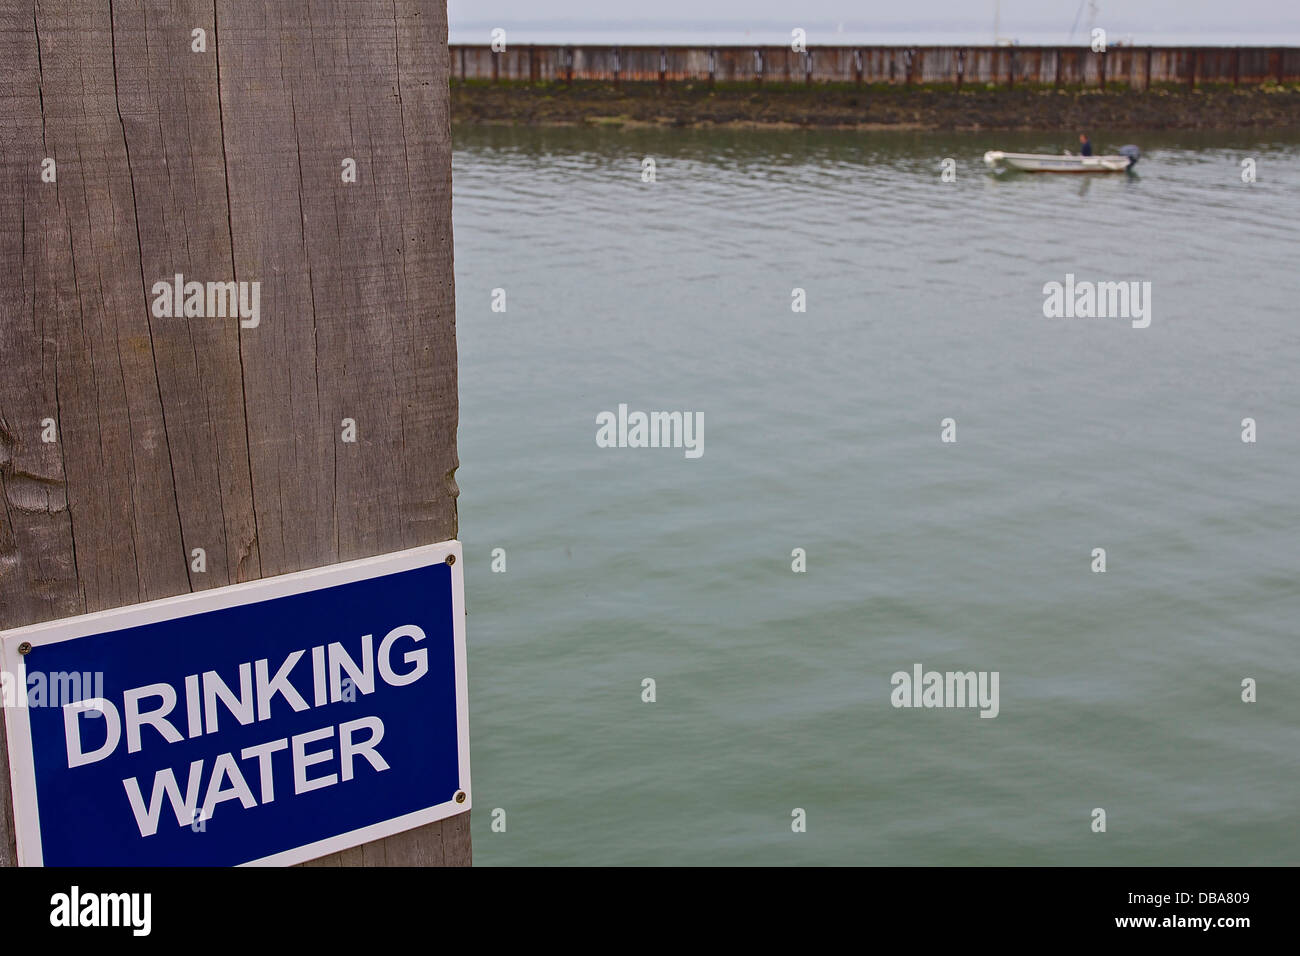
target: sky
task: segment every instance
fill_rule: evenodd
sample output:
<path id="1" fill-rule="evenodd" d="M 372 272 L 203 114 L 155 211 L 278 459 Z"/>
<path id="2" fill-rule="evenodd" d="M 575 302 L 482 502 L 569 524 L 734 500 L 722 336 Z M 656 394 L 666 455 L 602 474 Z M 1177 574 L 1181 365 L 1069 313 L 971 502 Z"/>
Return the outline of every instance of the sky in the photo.
<path id="1" fill-rule="evenodd" d="M 654 0 L 648 3 L 625 0 L 448 0 L 451 43 L 483 43 L 493 27 L 503 27 L 513 42 L 603 42 L 754 43 L 781 42 L 794 26 L 807 30 L 809 43 L 896 42 L 992 42 L 996 14 L 999 36 L 1024 43 L 1064 43 L 1069 38 L 1081 43 L 1091 25 L 1105 28 L 1109 37 L 1137 43 L 1268 44 L 1300 44 L 1300 0 L 906 0 L 685 0 Z"/>

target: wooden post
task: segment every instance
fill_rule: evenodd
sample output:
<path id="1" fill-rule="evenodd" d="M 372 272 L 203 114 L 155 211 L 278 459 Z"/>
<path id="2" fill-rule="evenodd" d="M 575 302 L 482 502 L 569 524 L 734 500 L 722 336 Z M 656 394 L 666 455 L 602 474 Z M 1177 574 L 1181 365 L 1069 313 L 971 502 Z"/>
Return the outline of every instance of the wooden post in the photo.
<path id="1" fill-rule="evenodd" d="M 1145 81 L 1144 90 L 1149 90 L 1151 86 L 1152 69 L 1153 59 L 1153 51 L 1151 47 L 1147 47 L 1146 52 L 1146 58 Z"/>
<path id="2" fill-rule="evenodd" d="M 708 55 L 708 89 L 713 90 L 715 86 L 716 64 L 716 49 L 710 48 Z"/>
<path id="3" fill-rule="evenodd" d="M 666 50 L 662 46 L 660 50 L 659 73 L 658 77 L 659 83 L 659 89 L 661 93 L 666 92 Z"/>
<path id="4" fill-rule="evenodd" d="M 616 45 L 613 49 L 613 85 L 616 90 L 620 89 L 621 59 L 621 50 Z"/>
<path id="5" fill-rule="evenodd" d="M 1063 51 L 1061 47 L 1057 47 L 1055 55 L 1056 61 L 1055 79 L 1054 86 L 1059 89 L 1062 85 L 1063 69 Z"/>
<path id="6" fill-rule="evenodd" d="M 1107 53 L 1100 50 L 1097 54 L 1099 85 L 1100 89 L 1105 90 L 1107 85 L 1106 64 L 1106 59 Z"/>
<path id="7" fill-rule="evenodd" d="M 0 356 L 0 627 L 6 629 L 437 542 L 456 535 L 457 385 L 452 256 L 447 24 L 444 4 L 410 0 L 330 7 L 294 0 L 181 0 L 147 5 L 102 0 L 0 6 L 0 176 Z M 468 813 L 313 861 L 319 866 L 450 865 L 471 863 Z M 256 328 L 229 317 L 160 318 L 153 315 L 151 286 L 181 273 L 187 281 L 261 283 Z M 0 865 L 16 860 L 7 756 L 0 729 Z M 357 442 L 340 441 L 344 418 L 355 420 Z M 55 183 L 41 179 L 45 158 L 54 159 Z M 348 159 L 356 161 L 356 182 L 342 178 Z M 204 50 L 193 51 L 195 29 L 203 30 Z M 202 548 L 205 571 L 191 559 Z"/>

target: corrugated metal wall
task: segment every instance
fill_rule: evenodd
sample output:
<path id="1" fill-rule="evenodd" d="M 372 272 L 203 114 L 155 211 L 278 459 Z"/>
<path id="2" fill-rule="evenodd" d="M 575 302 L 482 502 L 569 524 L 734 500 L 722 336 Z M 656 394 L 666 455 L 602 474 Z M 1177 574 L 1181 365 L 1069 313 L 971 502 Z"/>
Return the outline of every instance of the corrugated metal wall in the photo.
<path id="1" fill-rule="evenodd" d="M 1212 83 L 1251 84 L 1300 81 L 1300 48 L 1166 47 L 1113 47 L 1101 54 L 1084 47 L 811 47 L 807 53 L 795 53 L 787 47 L 512 46 L 497 54 L 487 45 L 451 46 L 452 75 L 459 79 L 533 81 L 588 80 L 646 82 L 667 81 L 767 82 L 914 83 L 1098 86 L 1120 84 L 1142 89 L 1154 83 Z"/>

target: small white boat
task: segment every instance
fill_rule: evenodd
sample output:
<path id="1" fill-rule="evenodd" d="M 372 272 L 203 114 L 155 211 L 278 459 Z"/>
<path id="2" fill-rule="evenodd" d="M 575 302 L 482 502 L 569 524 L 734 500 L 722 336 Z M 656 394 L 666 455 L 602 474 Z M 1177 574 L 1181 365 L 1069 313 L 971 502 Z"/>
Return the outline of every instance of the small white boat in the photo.
<path id="1" fill-rule="evenodd" d="M 1125 172 L 1138 162 L 1139 151 L 1137 146 L 1123 146 L 1118 154 L 1098 156 L 1083 156 L 1067 153 L 1063 155 L 1014 153 L 999 151 L 989 151 L 984 154 L 984 162 L 995 170 L 1010 169 L 1028 172 L 1079 173 L 1102 172 Z"/>

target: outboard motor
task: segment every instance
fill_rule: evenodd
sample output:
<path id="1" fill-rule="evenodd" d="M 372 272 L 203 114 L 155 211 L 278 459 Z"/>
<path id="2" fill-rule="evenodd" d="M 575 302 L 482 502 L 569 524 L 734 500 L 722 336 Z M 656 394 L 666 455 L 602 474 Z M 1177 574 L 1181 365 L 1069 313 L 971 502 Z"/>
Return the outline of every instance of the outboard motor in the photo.
<path id="1" fill-rule="evenodd" d="M 1127 157 L 1129 161 L 1127 169 L 1130 169 L 1137 164 L 1140 154 L 1140 149 L 1135 145 L 1126 145 L 1118 148 L 1118 154 Z"/>

